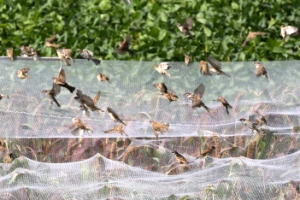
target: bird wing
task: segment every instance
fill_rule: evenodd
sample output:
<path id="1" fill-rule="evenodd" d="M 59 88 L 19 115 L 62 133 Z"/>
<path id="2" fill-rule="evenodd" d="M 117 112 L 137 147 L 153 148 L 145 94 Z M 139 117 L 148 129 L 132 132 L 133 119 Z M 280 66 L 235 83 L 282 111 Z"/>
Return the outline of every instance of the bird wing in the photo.
<path id="1" fill-rule="evenodd" d="M 161 62 L 158 67 L 162 69 L 167 70 L 172 67 L 170 66 L 169 62 Z"/>
<path id="2" fill-rule="evenodd" d="M 167 93 L 168 91 L 168 90 L 165 84 L 164 83 L 160 83 L 159 85 L 161 88 L 161 90 L 163 93 Z"/>
<path id="3" fill-rule="evenodd" d="M 191 29 L 193 25 L 193 20 L 191 18 L 187 18 L 187 19 L 184 25 L 183 25 L 185 29 L 191 30 Z"/>
<path id="4" fill-rule="evenodd" d="M 51 92 L 54 96 L 60 93 L 61 89 L 61 87 L 55 83 L 53 83 L 53 88 L 52 86 Z"/>
<path id="5" fill-rule="evenodd" d="M 287 35 L 291 35 L 297 32 L 298 30 L 298 28 L 293 26 L 288 26 L 284 28 Z"/>
<path id="6" fill-rule="evenodd" d="M 128 49 L 131 43 L 131 37 L 128 35 L 127 34 L 122 44 L 123 48 L 124 48 Z"/>
<path id="7" fill-rule="evenodd" d="M 66 82 L 66 78 L 64 69 L 61 68 L 60 73 L 59 71 L 58 81 L 64 83 Z"/>
<path id="8" fill-rule="evenodd" d="M 26 74 L 29 70 L 28 66 L 27 68 L 24 68 L 20 71 L 22 71 L 22 74 Z"/>
<path id="9" fill-rule="evenodd" d="M 194 95 L 196 95 L 201 98 L 204 94 L 205 92 L 205 86 L 202 82 L 194 91 Z"/>
<path id="10" fill-rule="evenodd" d="M 96 105 L 98 101 L 100 98 L 100 90 L 96 95 L 93 100 L 95 105 Z"/>
<path id="11" fill-rule="evenodd" d="M 210 56 L 208 57 L 208 61 L 212 66 L 213 67 L 217 69 L 221 69 L 221 63 L 216 59 Z"/>
<path id="12" fill-rule="evenodd" d="M 94 101 L 90 96 L 83 94 L 81 96 L 81 100 L 83 103 L 84 104 L 88 106 L 88 107 L 96 105 L 94 103 Z"/>

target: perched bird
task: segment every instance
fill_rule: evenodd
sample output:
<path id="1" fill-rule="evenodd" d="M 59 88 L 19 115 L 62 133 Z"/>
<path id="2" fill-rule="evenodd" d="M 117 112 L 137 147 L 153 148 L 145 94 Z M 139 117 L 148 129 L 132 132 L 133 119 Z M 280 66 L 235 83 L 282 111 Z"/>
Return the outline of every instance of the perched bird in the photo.
<path id="1" fill-rule="evenodd" d="M 58 77 L 52 77 L 54 83 L 55 83 L 60 86 L 64 87 L 70 91 L 72 93 L 74 92 L 75 88 L 75 87 L 69 85 L 66 81 L 66 77 L 64 69 L 61 68 L 59 73 Z"/>
<path id="2" fill-rule="evenodd" d="M 190 56 L 188 54 L 184 54 L 185 58 L 185 60 L 184 60 L 187 67 L 189 65 L 190 61 Z"/>
<path id="3" fill-rule="evenodd" d="M 192 28 L 193 24 L 193 20 L 191 18 L 187 18 L 186 23 L 185 21 L 184 25 L 182 25 L 179 23 L 178 22 L 177 26 L 182 33 L 186 36 L 193 37 L 193 36 L 190 32 L 190 31 Z"/>
<path id="4" fill-rule="evenodd" d="M 168 123 L 164 123 L 156 122 L 152 120 L 148 122 L 150 122 L 151 123 L 152 129 L 156 137 L 157 139 L 158 137 L 158 133 L 156 132 L 160 132 L 162 134 L 168 131 L 169 127 L 169 124 Z"/>
<path id="5" fill-rule="evenodd" d="M 228 103 L 224 97 L 220 96 L 219 96 L 217 100 L 213 100 L 216 101 L 222 102 L 221 103 L 226 109 L 227 114 L 229 114 L 229 113 L 228 109 L 233 107 Z"/>
<path id="6" fill-rule="evenodd" d="M 58 56 L 66 65 L 67 66 L 71 66 L 71 65 L 68 61 L 64 54 L 64 53 L 62 49 L 57 49 L 56 52 Z"/>
<path id="7" fill-rule="evenodd" d="M 29 70 L 28 66 L 27 68 L 23 68 L 23 69 L 17 71 L 17 76 L 22 79 L 29 79 L 31 78 L 26 75 L 27 74 Z"/>
<path id="8" fill-rule="evenodd" d="M 6 49 L 7 55 L 12 61 L 14 61 L 14 56 L 12 48 L 8 48 Z"/>
<path id="9" fill-rule="evenodd" d="M 38 54 L 36 50 L 32 47 L 29 47 L 30 51 L 30 55 L 32 56 L 34 61 L 38 60 Z"/>
<path id="10" fill-rule="evenodd" d="M 165 75 L 170 76 L 170 74 L 166 71 L 172 67 L 170 66 L 169 62 L 162 62 L 158 65 L 154 66 L 154 69 L 157 71 L 161 74 L 167 74 Z"/>
<path id="11" fill-rule="evenodd" d="M 261 114 L 256 110 L 254 111 L 255 115 L 255 119 L 254 119 L 256 123 L 260 126 L 267 124 L 267 120 L 266 120 L 265 116 L 264 116 Z"/>
<path id="12" fill-rule="evenodd" d="M 255 130 L 256 131 L 259 133 L 261 132 L 258 127 L 258 124 L 255 122 L 253 122 L 247 119 L 243 118 L 239 119 L 239 121 L 241 121 L 245 126 L 249 128 L 253 131 Z"/>
<path id="13" fill-rule="evenodd" d="M 93 133 L 93 130 L 86 125 L 81 119 L 77 118 L 73 119 L 72 120 L 73 124 L 70 129 L 71 129 L 71 133 L 75 136 L 79 136 L 78 135 L 82 136 L 85 131 L 89 132 L 88 133 L 88 134 Z"/>
<path id="14" fill-rule="evenodd" d="M 74 61 L 74 59 L 72 57 L 72 50 L 70 49 L 66 49 L 64 46 L 61 50 L 62 53 L 66 59 L 72 60 L 73 63 Z"/>
<path id="15" fill-rule="evenodd" d="M 208 63 L 202 60 L 201 60 L 199 64 L 200 72 L 202 74 L 206 76 L 210 76 L 213 74 L 210 73 Z"/>
<path id="16" fill-rule="evenodd" d="M 93 52 L 86 49 L 82 49 L 84 50 L 78 50 L 78 52 L 84 59 L 91 60 L 93 61 L 95 65 L 99 65 L 101 61 L 98 59 L 94 58 L 94 54 Z"/>
<path id="17" fill-rule="evenodd" d="M 134 51 L 129 49 L 129 47 L 131 44 L 131 37 L 128 35 L 126 35 L 123 42 L 118 42 L 118 45 L 116 49 L 115 50 L 116 53 L 119 54 L 125 54 L 123 53 L 128 52 L 131 56 L 134 55 Z"/>
<path id="18" fill-rule="evenodd" d="M 254 62 L 254 64 L 256 68 L 255 76 L 256 75 L 258 77 L 262 76 L 260 75 L 266 75 L 264 76 L 268 79 L 266 80 L 269 80 L 268 74 L 264 66 L 258 62 Z"/>
<path id="19" fill-rule="evenodd" d="M 109 80 L 109 79 L 106 75 L 99 73 L 98 72 L 97 77 L 98 81 L 105 81 L 109 83 L 111 83 Z"/>
<path id="20" fill-rule="evenodd" d="M 168 93 L 168 90 L 165 84 L 163 82 L 158 84 L 156 83 L 152 85 L 155 86 L 161 93 L 162 94 Z"/>
<path id="21" fill-rule="evenodd" d="M 281 25 L 280 29 L 281 27 L 280 35 L 282 36 L 282 40 L 285 41 L 286 36 L 291 36 L 289 35 L 293 36 L 298 35 L 298 28 L 293 26 L 287 26 Z"/>
<path id="22" fill-rule="evenodd" d="M 254 32 L 250 31 L 248 34 L 248 35 L 242 45 L 242 47 L 245 46 L 246 43 L 250 40 L 255 38 L 259 35 L 264 35 L 268 33 L 264 32 Z"/>
<path id="23" fill-rule="evenodd" d="M 15 157 L 11 152 L 7 152 L 4 159 L 4 163 L 8 164 L 11 163 L 12 163 L 12 162 L 15 158 Z"/>
<path id="24" fill-rule="evenodd" d="M 201 154 L 201 156 L 204 156 L 212 154 L 213 150 L 214 152 L 215 146 L 212 146 L 204 150 Z"/>
<path id="25" fill-rule="evenodd" d="M 103 110 L 97 107 L 97 103 L 100 98 L 100 91 L 98 92 L 94 98 L 93 100 L 90 96 L 83 94 L 81 90 L 77 90 L 76 96 L 73 98 L 76 100 L 80 103 L 81 108 L 86 111 L 89 109 L 92 111 L 104 112 Z"/>
<path id="26" fill-rule="evenodd" d="M 174 153 L 178 162 L 181 164 L 188 164 L 188 163 L 184 156 L 183 156 L 179 153 L 176 151 L 172 151 L 172 153 Z"/>
<path id="27" fill-rule="evenodd" d="M 58 107 L 60 107 L 60 105 L 57 101 L 55 97 L 60 93 L 61 89 L 61 87 L 55 83 L 53 83 L 53 86 L 51 90 L 45 90 L 41 91 L 46 94 L 45 95 L 49 96 L 47 97 L 51 99 L 51 105 L 53 102 L 54 101 Z"/>
<path id="28" fill-rule="evenodd" d="M 25 46 L 20 46 L 21 53 L 21 57 L 30 57 L 31 55 L 31 51 L 29 47 Z"/>
<path id="29" fill-rule="evenodd" d="M 217 73 L 217 75 L 223 74 L 229 77 L 230 77 L 229 75 L 222 71 L 221 67 L 221 63 L 217 60 L 214 58 L 210 56 L 208 58 L 208 62 L 209 62 L 211 66 L 209 67 L 210 71 L 212 71 L 216 73 Z"/>
<path id="30" fill-rule="evenodd" d="M 56 35 L 52 35 L 50 38 L 46 38 L 45 42 L 45 46 L 48 47 L 60 48 L 59 47 L 60 45 L 59 44 L 55 44 L 51 42 L 56 38 Z"/>
<path id="31" fill-rule="evenodd" d="M 107 107 L 107 109 L 108 113 L 112 120 L 116 121 L 114 122 L 119 122 L 125 125 L 126 125 L 119 117 L 110 107 Z"/>
<path id="32" fill-rule="evenodd" d="M 103 132 L 106 133 L 112 133 L 117 132 L 121 134 L 121 135 L 126 134 L 124 135 L 129 136 L 124 132 L 123 128 L 124 130 L 125 125 L 123 124 L 119 125 L 114 125 L 114 128 Z"/>
<path id="33" fill-rule="evenodd" d="M 191 92 L 186 92 L 185 94 L 191 101 L 192 99 L 192 108 L 194 109 L 198 107 L 200 108 L 201 106 L 205 108 L 207 111 L 208 113 L 210 109 L 203 103 L 201 98 L 202 98 L 205 92 L 205 87 L 203 83 L 202 83 L 194 90 L 194 94 L 189 93 Z"/>
<path id="34" fill-rule="evenodd" d="M 2 98 L 7 97 L 5 98 L 9 99 L 9 95 L 0 94 L 0 100 L 2 100 Z"/>

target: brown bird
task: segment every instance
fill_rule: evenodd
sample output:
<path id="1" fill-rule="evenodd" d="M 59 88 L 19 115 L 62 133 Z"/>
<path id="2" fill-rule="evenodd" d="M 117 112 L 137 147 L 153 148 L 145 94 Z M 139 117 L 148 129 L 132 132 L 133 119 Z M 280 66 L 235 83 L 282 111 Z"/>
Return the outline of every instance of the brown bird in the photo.
<path id="1" fill-rule="evenodd" d="M 14 56 L 12 48 L 8 48 L 6 49 L 7 55 L 12 61 L 14 61 Z"/>
<path id="2" fill-rule="evenodd" d="M 298 28 L 293 26 L 287 26 L 281 25 L 280 29 L 281 27 L 281 30 L 280 35 L 282 36 L 282 40 L 285 41 L 286 36 L 290 36 L 289 35 L 293 36 L 298 35 Z"/>
<path id="3" fill-rule="evenodd" d="M 31 53 L 30 53 L 33 58 L 34 61 L 37 61 L 38 59 L 38 54 L 36 50 L 32 47 L 29 47 Z"/>
<path id="4" fill-rule="evenodd" d="M 13 154 L 11 152 L 7 152 L 4 159 L 4 163 L 8 164 L 11 163 L 12 163 L 12 162 L 15 158 Z"/>
<path id="5" fill-rule="evenodd" d="M 187 18 L 186 23 L 185 21 L 184 25 L 182 25 L 179 23 L 178 22 L 177 26 L 182 33 L 184 33 L 185 36 L 193 37 L 193 36 L 190 32 L 190 31 L 192 28 L 193 24 L 193 20 L 191 18 Z"/>
<path id="6" fill-rule="evenodd" d="M 63 50 L 61 49 L 57 49 L 56 51 L 58 56 L 66 65 L 67 66 L 71 66 L 71 65 L 68 61 L 64 54 Z"/>
<path id="7" fill-rule="evenodd" d="M 160 132 L 162 134 L 168 131 L 169 127 L 169 124 L 168 123 L 164 123 L 156 122 L 152 120 L 148 122 L 150 122 L 151 123 L 152 129 L 156 137 L 157 139 L 158 137 L 158 133 L 156 132 Z"/>
<path id="8" fill-rule="evenodd" d="M 131 44 L 131 37 L 128 35 L 126 35 L 123 42 L 118 42 L 117 50 L 116 48 L 115 51 L 118 54 L 125 54 L 123 53 L 127 52 L 132 56 L 134 55 L 134 51 L 129 49 L 129 47 Z"/>
<path id="9" fill-rule="evenodd" d="M 242 47 L 245 46 L 246 43 L 250 40 L 255 38 L 259 35 L 264 35 L 268 33 L 264 32 L 254 32 L 250 31 L 248 34 L 248 35 L 242 45 Z"/>
<path id="10" fill-rule="evenodd" d="M 0 100 L 2 100 L 2 98 L 7 97 L 5 98 L 9 99 L 9 95 L 0 94 Z"/>
<path id="11" fill-rule="evenodd" d="M 209 62 L 211 66 L 209 67 L 210 71 L 212 71 L 216 73 L 217 73 L 217 75 L 223 74 L 229 77 L 230 77 L 229 75 L 222 71 L 221 67 L 221 63 L 217 60 L 214 58 L 210 56 L 208 58 L 208 62 Z"/>
<path id="12" fill-rule="evenodd" d="M 220 96 L 219 96 L 217 100 L 213 100 L 216 101 L 222 102 L 221 103 L 226 109 L 227 114 L 229 114 L 229 113 L 228 109 L 233 107 L 228 103 L 224 97 Z"/>
<path id="13" fill-rule="evenodd" d="M 70 129 L 71 129 L 71 133 L 75 136 L 81 135 L 79 136 L 81 137 L 86 130 L 88 132 L 88 134 L 93 133 L 93 130 L 86 125 L 81 119 L 77 118 L 73 119 L 72 120 L 73 124 Z"/>
<path id="14" fill-rule="evenodd" d="M 187 67 L 189 65 L 190 61 L 190 56 L 188 54 L 184 54 L 185 58 L 185 60 L 184 60 Z"/>
<path id="15" fill-rule="evenodd" d="M 265 116 L 264 116 L 261 114 L 256 110 L 254 112 L 256 116 L 257 116 L 255 120 L 259 126 L 261 126 L 265 124 L 267 124 L 267 120 L 266 120 Z"/>
<path id="16" fill-rule="evenodd" d="M 194 94 L 189 93 L 191 92 L 186 92 L 185 94 L 191 101 L 192 99 L 192 108 L 194 109 L 198 107 L 200 108 L 201 106 L 205 108 L 207 111 L 208 112 L 211 110 L 203 103 L 201 98 L 202 98 L 205 92 L 205 87 L 203 83 L 202 83 L 194 90 Z"/>
<path id="17" fill-rule="evenodd" d="M 20 46 L 21 53 L 21 57 L 30 57 L 31 55 L 31 51 L 29 47 L 27 46 Z"/>
<path id="18" fill-rule="evenodd" d="M 93 100 L 90 96 L 83 94 L 81 90 L 77 90 L 76 96 L 73 98 L 76 100 L 80 103 L 80 108 L 86 111 L 89 109 L 92 111 L 104 112 L 103 110 L 97 107 L 97 103 L 100 98 L 100 91 L 98 92 L 94 98 Z"/>
<path id="19" fill-rule="evenodd" d="M 22 79 L 29 79 L 31 78 L 26 75 L 27 74 L 29 70 L 28 66 L 27 68 L 23 68 L 23 69 L 17 71 L 17 76 Z"/>
<path id="20" fill-rule="evenodd" d="M 123 124 L 119 125 L 114 125 L 114 128 L 110 130 L 104 131 L 104 133 L 113 133 L 117 132 L 121 134 L 121 135 L 125 134 L 123 135 L 129 136 L 124 132 L 123 128 L 124 130 L 125 125 Z"/>
<path id="21" fill-rule="evenodd" d="M 213 74 L 210 73 L 208 63 L 202 60 L 201 60 L 199 64 L 200 72 L 202 74 L 206 76 L 210 76 Z"/>
<path id="22" fill-rule="evenodd" d="M 47 97 L 51 99 L 51 103 L 50 101 L 51 105 L 53 102 L 54 101 L 59 108 L 60 106 L 60 105 L 57 101 L 55 97 L 60 93 L 61 89 L 61 87 L 55 83 L 53 83 L 53 86 L 51 90 L 45 90 L 41 91 L 46 94 L 45 95 L 49 96 Z"/>
<path id="23" fill-rule="evenodd" d="M 170 102 L 180 100 L 177 95 L 172 92 L 169 91 L 163 94 L 164 98 L 168 99 Z"/>
<path id="24" fill-rule="evenodd" d="M 74 61 L 74 59 L 72 57 L 72 50 L 70 49 L 66 49 L 64 46 L 61 50 L 61 51 L 66 59 L 68 59 L 72 61 L 73 63 Z"/>
<path id="25" fill-rule="evenodd" d="M 154 69 L 160 73 L 160 74 L 164 74 L 168 76 L 170 76 L 170 74 L 166 71 L 172 67 L 170 66 L 169 62 L 162 62 L 158 65 L 154 66 Z"/>
<path id="26" fill-rule="evenodd" d="M 55 83 L 60 86 L 64 87 L 70 91 L 72 93 L 74 92 L 75 88 L 75 87 L 69 85 L 66 81 L 66 77 L 64 69 L 61 68 L 59 73 L 58 77 L 52 77 L 54 83 Z"/>
<path id="27" fill-rule="evenodd" d="M 163 96 L 164 93 L 168 93 L 168 90 L 165 84 L 163 82 L 158 84 L 156 83 L 152 85 L 154 86 L 160 91 Z"/>
<path id="28" fill-rule="evenodd" d="M 109 83 L 111 83 L 109 80 L 109 79 L 106 75 L 99 73 L 98 72 L 97 77 L 98 81 L 105 81 Z"/>
<path id="29" fill-rule="evenodd" d="M 201 154 L 201 156 L 203 156 L 210 155 L 213 151 L 215 148 L 215 146 L 212 146 L 204 150 Z"/>
<path id="30" fill-rule="evenodd" d="M 45 42 L 45 46 L 48 47 L 60 48 L 59 47 L 60 45 L 59 44 L 55 44 L 51 42 L 56 38 L 56 35 L 52 35 L 50 38 L 46 38 Z"/>
<path id="31" fill-rule="evenodd" d="M 256 131 L 259 133 L 261 132 L 258 127 L 258 126 L 257 122 L 253 122 L 247 119 L 243 118 L 239 119 L 239 121 L 241 121 L 244 125 L 252 130 L 253 133 L 254 129 Z"/>
<path id="32" fill-rule="evenodd" d="M 78 52 L 84 59 L 91 60 L 93 61 L 95 65 L 98 65 L 102 62 L 98 59 L 94 58 L 94 53 L 92 51 L 85 49 L 81 50 L 78 50 Z"/>
<path id="33" fill-rule="evenodd" d="M 126 125 L 119 117 L 110 107 L 107 107 L 107 109 L 108 113 L 112 120 L 116 121 L 114 122 L 119 122 L 125 125 Z"/>
<path id="34" fill-rule="evenodd" d="M 269 82 L 269 79 L 268 74 L 264 66 L 258 62 L 254 62 L 254 64 L 256 68 L 255 76 L 256 75 L 258 77 L 262 76 L 260 75 L 265 75 L 265 76 Z"/>
<path id="35" fill-rule="evenodd" d="M 184 156 L 179 153 L 176 151 L 172 151 L 172 153 L 174 153 L 178 162 L 181 164 L 186 164 L 184 165 L 188 164 L 188 163 Z"/>

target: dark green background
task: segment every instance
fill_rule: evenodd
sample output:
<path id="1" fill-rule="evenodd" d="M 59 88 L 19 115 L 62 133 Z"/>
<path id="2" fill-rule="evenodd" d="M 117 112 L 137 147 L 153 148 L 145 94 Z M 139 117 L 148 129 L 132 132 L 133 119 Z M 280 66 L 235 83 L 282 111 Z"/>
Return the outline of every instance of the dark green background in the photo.
<path id="1" fill-rule="evenodd" d="M 206 58 L 209 53 L 222 61 L 281 60 L 300 59 L 298 51 L 300 43 L 300 36 L 287 39 L 285 44 L 281 41 L 280 28 L 281 24 L 299 27 L 300 19 L 299 1 L 284 0 L 263 1 L 259 0 L 247 1 L 228 1 L 220 0 L 208 1 L 186 0 L 132 0 L 132 4 L 125 4 L 123 0 L 102 0 L 86 1 L 80 0 L 76 1 L 66 0 L 62 1 L 52 0 L 45 1 L 37 0 L 20 1 L 14 0 L 0 0 L 0 51 L 2 55 L 6 54 L 5 49 L 12 46 L 16 55 L 20 55 L 19 45 L 29 45 L 35 47 L 41 56 L 56 56 L 55 51 L 44 46 L 44 40 L 54 34 L 58 35 L 55 41 L 63 47 L 71 48 L 74 52 L 78 49 L 87 48 L 95 52 L 96 57 L 107 60 L 149 60 L 182 61 L 185 51 L 192 56 L 192 61 L 199 61 Z M 135 58 L 131 57 L 127 54 L 119 56 L 113 53 L 118 41 L 122 41 L 126 34 L 132 35 L 132 47 L 136 52 Z M 176 25 L 178 23 L 184 23 L 187 17 L 191 17 L 195 23 L 191 33 L 195 35 L 194 39 L 188 39 L 180 33 Z M 245 47 L 240 47 L 249 31 L 263 31 L 268 32 L 267 36 L 261 36 L 247 43 Z M 76 57 L 81 57 L 76 53 Z"/>

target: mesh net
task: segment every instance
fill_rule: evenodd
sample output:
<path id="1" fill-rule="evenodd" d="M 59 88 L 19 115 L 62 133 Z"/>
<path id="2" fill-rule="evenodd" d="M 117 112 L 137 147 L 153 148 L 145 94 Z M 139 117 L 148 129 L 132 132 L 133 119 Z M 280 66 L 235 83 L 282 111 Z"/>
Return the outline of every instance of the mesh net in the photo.
<path id="1" fill-rule="evenodd" d="M 19 60 L 12 62 L 6 58 L 1 60 L 0 65 L 3 74 L 0 78 L 1 88 L 0 93 L 8 95 L 10 99 L 4 98 L 0 101 L 0 139 L 0 158 L 4 158 L 6 151 L 12 152 L 16 158 L 11 164 L 0 164 L 0 193 L 2 199 L 164 199 L 196 198 L 203 199 L 299 199 L 299 162 L 298 157 L 299 105 L 299 65 L 297 61 L 273 62 L 262 62 L 269 74 L 270 82 L 265 77 L 255 78 L 255 66 L 250 62 L 222 63 L 223 69 L 231 78 L 222 75 L 209 77 L 200 75 L 198 62 L 186 67 L 182 62 L 171 63 L 170 77 L 161 75 L 153 69 L 155 62 L 122 61 L 104 61 L 98 66 L 85 60 L 75 60 L 71 67 L 65 67 L 63 62 L 55 59 L 41 59 L 35 62 L 29 59 Z M 68 83 L 92 97 L 101 90 L 101 97 L 97 105 L 104 110 L 108 107 L 113 108 L 127 124 L 123 129 L 129 137 L 116 133 L 105 134 L 104 131 L 111 129 L 117 124 L 106 113 L 91 112 L 88 117 L 79 108 L 71 93 L 63 88 L 57 99 L 61 106 L 51 105 L 49 100 L 41 91 L 52 87 L 52 77 L 57 76 L 61 66 L 65 69 Z M 267 118 L 265 135 L 254 133 L 240 122 L 240 118 L 254 118 L 256 109 Z M 191 103 L 183 94 L 188 91 L 192 93 L 201 82 L 205 84 L 205 93 L 202 100 L 212 110 L 208 113 L 204 108 L 192 109 Z M 85 132 L 82 139 L 71 134 L 72 118 L 80 117 L 93 131 L 92 135 Z M 181 101 L 170 102 L 161 96 L 153 84 L 165 82 L 169 90 L 177 94 Z M 168 131 L 155 139 L 149 120 L 170 124 Z M 223 95 L 233 107 L 228 115 L 220 103 L 214 100 Z M 16 71 L 25 67 L 31 68 L 27 75 L 32 79 L 21 80 L 17 77 Z M 172 153 L 173 149 L 179 151 L 186 159 L 189 164 L 180 164 Z M 212 155 L 195 159 L 210 145 L 217 147 Z M 95 76 L 99 71 L 110 78 L 111 83 L 99 82 Z"/>

